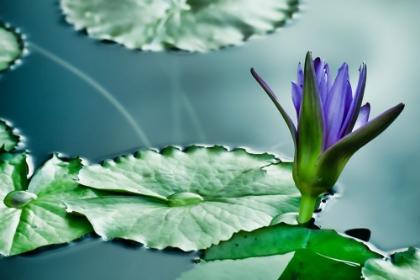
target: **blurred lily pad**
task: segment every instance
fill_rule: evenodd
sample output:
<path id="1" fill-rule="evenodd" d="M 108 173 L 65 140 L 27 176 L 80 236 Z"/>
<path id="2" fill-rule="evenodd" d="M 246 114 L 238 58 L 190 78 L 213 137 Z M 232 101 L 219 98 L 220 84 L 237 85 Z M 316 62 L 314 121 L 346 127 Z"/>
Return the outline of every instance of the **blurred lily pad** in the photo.
<path id="1" fill-rule="evenodd" d="M 415 279 L 420 279 L 420 249 L 412 247 L 409 247 L 407 251 L 395 253 L 390 260 L 376 259 L 372 259 L 367 261 L 362 271 L 365 278 L 363 279 L 372 280 L 386 280 Z"/>
<path id="2" fill-rule="evenodd" d="M 13 134 L 12 129 L 11 127 L 7 125 L 7 123 L 1 120 L 0 121 L 0 150 L 2 149 L 5 151 L 10 151 L 14 149 L 18 143 L 19 141 L 19 136 Z"/>
<path id="3" fill-rule="evenodd" d="M 55 155 L 37 170 L 28 185 L 27 174 L 26 153 L 18 154 L 0 154 L 0 253 L 7 256 L 14 255 L 32 250 L 42 246 L 68 242 L 92 231 L 92 227 L 85 217 L 70 216 L 66 211 L 61 199 L 96 197 L 95 190 L 81 187 L 75 181 L 81 166 L 79 158 L 64 162 Z"/>
<path id="4" fill-rule="evenodd" d="M 111 40 L 122 44 L 131 49 L 137 49 L 157 51 L 170 48 L 202 52 L 219 48 L 230 45 L 237 45 L 254 35 L 263 35 L 273 31 L 284 24 L 298 9 L 298 0 L 268 0 L 264 1 L 254 0 L 157 0 L 153 1 L 143 0 L 122 0 L 118 1 L 102 0 L 61 0 L 61 7 L 68 22 L 74 25 L 77 30 L 86 30 L 90 37 L 98 39 Z"/>
<path id="5" fill-rule="evenodd" d="M 0 24 L 0 71 L 7 69 L 17 59 L 21 56 L 22 52 L 22 45 L 20 41 L 20 37 L 13 31 L 5 26 Z"/>
<path id="6" fill-rule="evenodd" d="M 153 150 L 143 150 L 134 155 L 121 156 L 114 161 L 105 161 L 102 166 L 96 165 L 84 167 L 79 176 L 81 184 L 98 189 L 135 194 L 128 196 L 114 195 L 98 198 L 75 200 L 64 199 L 68 210 L 86 215 L 97 233 L 107 239 L 120 238 L 133 240 L 154 248 L 177 247 L 185 251 L 203 249 L 222 240 L 226 240 L 240 230 L 253 230 L 269 224 L 273 217 L 283 213 L 298 211 L 300 195 L 294 185 L 291 173 L 292 164 L 282 162 L 274 156 L 267 154 L 251 154 L 242 149 L 230 151 L 223 147 L 217 146 L 208 148 L 192 146 L 184 151 L 174 147 L 168 147 L 160 153 Z"/>

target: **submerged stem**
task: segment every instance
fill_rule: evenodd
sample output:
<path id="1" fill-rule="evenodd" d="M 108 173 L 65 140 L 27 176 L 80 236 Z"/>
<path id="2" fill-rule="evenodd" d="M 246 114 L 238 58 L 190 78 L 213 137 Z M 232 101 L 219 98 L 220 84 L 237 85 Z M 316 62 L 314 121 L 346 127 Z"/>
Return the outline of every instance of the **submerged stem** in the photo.
<path id="1" fill-rule="evenodd" d="M 300 205 L 299 215 L 297 220 L 299 224 L 303 224 L 307 223 L 311 219 L 317 203 L 317 197 L 308 196 L 306 195 L 302 195 Z"/>

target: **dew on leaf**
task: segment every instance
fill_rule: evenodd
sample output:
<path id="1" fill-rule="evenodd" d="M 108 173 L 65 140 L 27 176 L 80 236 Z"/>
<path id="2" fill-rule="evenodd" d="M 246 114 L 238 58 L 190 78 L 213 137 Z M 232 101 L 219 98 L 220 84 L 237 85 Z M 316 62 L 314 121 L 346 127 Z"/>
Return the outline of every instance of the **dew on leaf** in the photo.
<path id="1" fill-rule="evenodd" d="M 204 199 L 200 195 L 193 193 L 186 192 L 183 192 L 179 193 L 175 193 L 169 196 L 168 199 L 168 205 L 171 207 L 181 206 L 185 206 L 197 204 L 203 201 Z"/>
<path id="2" fill-rule="evenodd" d="M 21 208 L 23 207 L 33 200 L 37 199 L 37 195 L 26 191 L 13 191 L 6 195 L 4 199 L 4 203 L 7 207 L 12 208 Z"/>
<path id="3" fill-rule="evenodd" d="M 124 45 L 131 49 L 137 49 L 157 51 L 165 49 L 177 49 L 203 52 L 231 45 L 237 45 L 252 36 L 259 35 L 264 35 L 275 30 L 284 24 L 298 9 L 298 0 L 269 0 L 265 1 L 253 0 L 233 0 L 217 1 L 195 0 L 158 0 L 154 1 L 136 0 L 109 1 L 105 0 L 61 0 L 61 7 L 68 22 L 74 25 L 77 30 L 86 30 L 90 37 L 103 40 L 111 40 Z"/>

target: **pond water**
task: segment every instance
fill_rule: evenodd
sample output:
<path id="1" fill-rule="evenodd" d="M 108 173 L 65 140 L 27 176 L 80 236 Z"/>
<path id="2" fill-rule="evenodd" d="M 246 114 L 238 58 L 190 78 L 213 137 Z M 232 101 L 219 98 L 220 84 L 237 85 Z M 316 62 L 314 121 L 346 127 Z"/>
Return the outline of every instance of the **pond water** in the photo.
<path id="1" fill-rule="evenodd" d="M 26 37 L 28 54 L 23 57 L 21 65 L 0 75 L 0 117 L 10 121 L 25 138 L 25 146 L 33 157 L 33 164 L 36 168 L 55 151 L 72 157 L 79 155 L 91 163 L 147 147 L 161 148 L 167 145 L 221 144 L 233 147 L 244 146 L 256 151 L 277 153 L 292 158 L 293 145 L 287 128 L 277 110 L 248 72 L 253 66 L 277 94 L 289 113 L 294 111 L 290 97 L 290 81 L 295 79 L 296 66 L 308 50 L 328 61 L 334 71 L 345 61 L 349 63 L 352 81 L 355 85 L 360 62 L 365 61 L 369 67 L 365 100 L 371 103 L 373 117 L 400 102 L 406 103 L 406 108 L 397 121 L 379 137 L 356 153 L 343 172 L 338 184 L 341 194 L 329 203 L 326 210 L 320 213 L 316 223 L 322 227 L 343 231 L 354 228 L 367 228 L 371 230 L 371 242 L 381 250 L 390 251 L 410 246 L 420 247 L 420 174 L 418 170 L 420 131 L 415 123 L 420 117 L 420 111 L 415 106 L 420 102 L 419 53 L 420 43 L 417 20 L 420 2 L 412 0 L 336 1 L 332 0 L 302 1 L 301 10 L 287 26 L 274 34 L 248 41 L 242 45 L 204 54 L 177 52 L 144 52 L 129 50 L 117 44 L 103 43 L 89 38 L 65 22 L 56 0 L 42 1 L 0 1 L 0 20 L 18 28 Z M 183 253 L 176 250 L 158 251 L 117 242 L 104 242 L 99 238 L 90 236 L 76 242 L 10 258 L 0 257 L 0 276 L 9 279 L 173 279 L 194 266 L 192 259 L 199 256 L 199 252 Z"/>

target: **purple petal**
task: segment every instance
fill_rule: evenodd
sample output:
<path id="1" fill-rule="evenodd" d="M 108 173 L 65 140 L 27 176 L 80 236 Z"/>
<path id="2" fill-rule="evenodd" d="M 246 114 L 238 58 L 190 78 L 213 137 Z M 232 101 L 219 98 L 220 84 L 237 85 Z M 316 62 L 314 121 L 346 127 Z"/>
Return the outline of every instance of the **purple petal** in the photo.
<path id="1" fill-rule="evenodd" d="M 324 71 L 325 61 L 321 60 L 319 57 L 314 60 L 314 67 L 316 79 L 316 84 L 319 86 L 324 76 Z"/>
<path id="2" fill-rule="evenodd" d="M 320 97 L 322 106 L 324 107 L 328 92 L 328 84 L 327 75 L 324 71 L 324 76 L 321 80 L 321 81 L 318 86 L 319 92 Z"/>
<path id="3" fill-rule="evenodd" d="M 300 106 L 301 106 L 302 94 L 302 89 L 299 85 L 294 82 L 292 82 L 292 100 L 294 104 L 296 110 L 297 116 L 297 118 L 299 118 Z"/>
<path id="4" fill-rule="evenodd" d="M 344 117 L 347 116 L 348 113 L 352 102 L 352 92 L 351 85 L 348 79 L 347 82 L 347 89 L 345 93 L 345 106 L 344 110 L 343 119 L 344 121 Z"/>
<path id="5" fill-rule="evenodd" d="M 325 106 L 325 105 L 329 91 L 331 90 L 332 85 L 331 76 L 328 64 L 326 63 L 325 62 L 324 71 L 323 78 L 322 78 L 320 83 L 319 86 L 319 91 L 322 102 L 322 105 Z"/>
<path id="6" fill-rule="evenodd" d="M 278 100 L 276 96 L 270 88 L 262 79 L 256 72 L 253 68 L 251 68 L 251 72 L 253 76 L 265 91 L 273 102 L 277 108 L 280 112 L 287 125 L 292 136 L 292 137 L 295 147 L 297 147 L 297 133 L 296 128 L 292 121 L 290 117 L 282 107 Z"/>
<path id="7" fill-rule="evenodd" d="M 353 131 L 354 131 L 363 126 L 367 123 L 369 118 L 370 112 L 370 105 L 371 104 L 367 103 L 361 107 L 360 110 L 359 114 L 354 126 Z"/>
<path id="8" fill-rule="evenodd" d="M 301 87 L 303 87 L 303 79 L 304 79 L 303 77 L 304 73 L 303 75 L 303 70 L 301 64 L 302 63 L 298 63 L 297 74 L 297 84 Z"/>
<path id="9" fill-rule="evenodd" d="M 363 99 L 364 92 L 366 81 L 367 69 L 365 64 L 363 63 L 360 68 L 359 71 L 359 79 L 354 98 L 350 107 L 347 115 L 342 126 L 342 128 L 340 132 L 339 138 L 343 137 L 352 131 L 357 118 L 359 114 L 360 107 Z"/>
<path id="10" fill-rule="evenodd" d="M 332 78 L 328 63 L 326 63 L 325 66 L 325 72 L 327 76 L 327 81 L 328 89 L 328 93 L 331 90 L 332 86 Z"/>
<path id="11" fill-rule="evenodd" d="M 345 62 L 340 68 L 331 90 L 328 95 L 326 103 L 324 107 L 325 118 L 326 122 L 326 137 L 323 150 L 324 151 L 337 142 L 340 130 L 343 123 L 345 106 L 346 102 L 346 94 L 349 90 L 348 75 L 348 66 Z"/>

